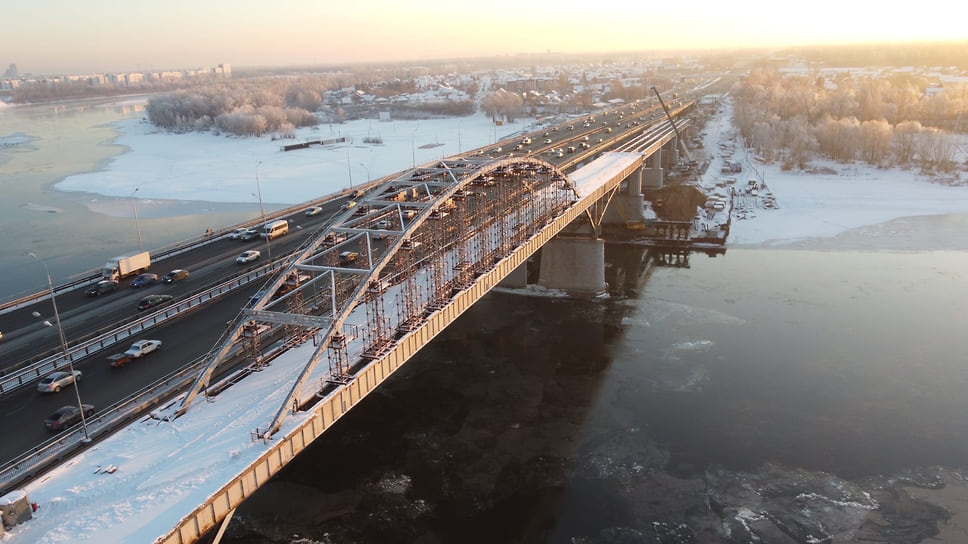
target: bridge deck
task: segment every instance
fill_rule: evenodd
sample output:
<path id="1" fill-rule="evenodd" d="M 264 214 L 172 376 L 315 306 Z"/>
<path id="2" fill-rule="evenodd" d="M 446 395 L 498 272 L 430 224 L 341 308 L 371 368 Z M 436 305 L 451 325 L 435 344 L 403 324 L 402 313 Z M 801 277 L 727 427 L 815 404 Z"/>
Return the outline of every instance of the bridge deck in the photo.
<path id="1" fill-rule="evenodd" d="M 271 363 L 206 402 L 197 402 L 182 417 L 164 422 L 152 419 L 139 420 L 80 454 L 26 487 L 31 501 L 40 505 L 32 520 L 9 531 L 6 542 L 150 542 L 165 538 L 184 518 L 218 494 L 247 496 L 344 412 L 327 414 L 322 410 L 300 412 L 289 417 L 275 436 L 290 445 L 289 449 L 269 455 L 265 443 L 252 439 L 256 427 L 269 421 L 315 349 L 310 341 L 282 353 Z M 643 158 L 637 153 L 611 152 L 569 175 L 583 200 L 601 190 L 605 184 L 633 168 Z M 406 359 L 389 365 L 374 367 L 370 377 L 357 375 L 355 381 L 327 395 L 332 406 L 353 405 Z M 302 399 L 311 398 L 329 376 L 328 366 L 319 364 L 298 396 Z M 468 306 L 485 293 L 519 262 L 509 262 L 466 300 Z M 227 484 L 256 467 L 254 480 L 241 479 L 236 490 L 226 488 Z M 431 330 L 406 349 L 414 352 L 440 330 Z M 366 320 L 361 306 L 346 323 L 352 326 Z M 216 505 L 216 517 L 223 517 L 230 507 Z M 176 534 L 166 541 L 181 541 Z"/>

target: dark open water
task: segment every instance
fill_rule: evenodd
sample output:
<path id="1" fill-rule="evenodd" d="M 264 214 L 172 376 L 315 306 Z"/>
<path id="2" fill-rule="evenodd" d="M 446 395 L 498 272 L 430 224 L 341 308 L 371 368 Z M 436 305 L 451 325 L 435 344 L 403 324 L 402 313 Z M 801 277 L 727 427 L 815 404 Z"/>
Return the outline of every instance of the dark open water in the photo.
<path id="1" fill-rule="evenodd" d="M 921 542 L 942 530 L 949 515 L 942 507 L 912 500 L 899 482 L 931 490 L 960 475 L 968 457 L 968 374 L 961 340 L 968 324 L 968 252 L 884 252 L 733 249 L 716 258 L 693 254 L 687 268 L 642 268 L 642 249 L 610 245 L 606 252 L 613 295 L 609 300 L 575 301 L 492 292 L 238 510 L 226 542 L 637 542 Z"/>

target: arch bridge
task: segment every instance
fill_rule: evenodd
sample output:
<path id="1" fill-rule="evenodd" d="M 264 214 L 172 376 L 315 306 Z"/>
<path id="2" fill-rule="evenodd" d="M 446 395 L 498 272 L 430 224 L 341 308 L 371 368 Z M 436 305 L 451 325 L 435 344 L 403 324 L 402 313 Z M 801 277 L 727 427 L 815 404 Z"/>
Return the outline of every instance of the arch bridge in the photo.
<path id="1" fill-rule="evenodd" d="M 267 283 L 235 322 L 172 415 L 185 415 L 197 397 L 223 394 L 221 384 L 211 382 L 221 364 L 242 346 L 254 361 L 249 370 L 279 363 L 264 355 L 263 331 L 282 329 L 286 346 L 312 346 L 311 356 L 300 359 L 286 393 L 269 420 L 257 422 L 250 438 L 270 445 L 243 473 L 211 494 L 158 542 L 174 543 L 193 542 L 219 523 L 225 525 L 238 505 L 499 282 L 523 285 L 528 259 L 542 248 L 539 285 L 590 296 L 604 291 L 604 244 L 597 234 L 617 208 L 642 208 L 641 184 L 658 170 L 661 150 L 675 143 L 676 134 L 662 126 L 648 136 L 640 135 L 633 151 L 608 152 L 569 175 L 548 162 L 534 158 L 491 159 L 479 156 L 460 157 L 409 170 L 371 190 L 298 250 L 286 271 Z M 628 222 L 626 212 L 618 220 Z"/>
<path id="2" fill-rule="evenodd" d="M 625 151 L 586 156 L 584 165 L 568 173 L 551 163 L 534 157 L 492 159 L 481 155 L 450 158 L 409 170 L 384 181 L 338 215 L 294 253 L 285 271 L 267 282 L 258 296 L 252 298 L 210 353 L 204 369 L 177 403 L 156 412 L 148 425 L 128 426 L 38 483 L 49 494 L 70 495 L 71 515 L 57 516 L 58 531 L 71 531 L 92 541 L 152 541 L 168 544 L 195 542 L 219 525 L 216 543 L 234 511 L 246 499 L 498 283 L 524 285 L 528 262 L 540 248 L 539 285 L 590 297 L 604 291 L 604 242 L 597 236 L 605 223 L 625 224 L 642 216 L 642 185 L 661 181 L 661 155 L 674 148 L 678 136 L 663 123 L 628 136 L 637 143 Z M 77 486 L 77 467 L 96 464 L 98 469 Z M 97 473 L 108 463 L 123 463 L 115 479 Z M 241 370 L 225 370 L 242 353 L 250 364 Z M 118 519 L 113 501 L 126 502 L 128 510 Z M 99 519 L 96 529 L 82 520 Z"/>

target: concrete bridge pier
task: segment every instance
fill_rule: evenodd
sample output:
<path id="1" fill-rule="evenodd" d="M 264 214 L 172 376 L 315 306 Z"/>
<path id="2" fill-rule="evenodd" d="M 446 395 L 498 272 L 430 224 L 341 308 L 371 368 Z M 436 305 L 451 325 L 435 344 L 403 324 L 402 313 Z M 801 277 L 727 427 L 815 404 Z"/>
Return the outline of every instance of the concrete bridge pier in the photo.
<path id="1" fill-rule="evenodd" d="M 678 164 L 679 156 L 679 150 L 678 139 L 674 138 L 662 146 L 661 161 L 662 168 L 672 169 Z"/>
<path id="2" fill-rule="evenodd" d="M 643 176 L 643 180 L 644 186 L 653 189 L 658 189 L 663 187 L 664 183 L 664 179 L 662 163 L 662 157 L 663 153 L 661 149 L 646 159 L 647 166 L 642 166 Z"/>
<path id="3" fill-rule="evenodd" d="M 539 279 L 538 284 L 545 288 L 562 290 L 573 296 L 598 296 L 607 292 L 604 271 L 604 241 L 597 238 L 559 237 L 549 240 L 542 248 Z"/>
<path id="4" fill-rule="evenodd" d="M 500 287 L 511 289 L 522 289 L 527 287 L 528 271 L 528 262 L 526 261 L 504 278 L 499 284 Z"/>

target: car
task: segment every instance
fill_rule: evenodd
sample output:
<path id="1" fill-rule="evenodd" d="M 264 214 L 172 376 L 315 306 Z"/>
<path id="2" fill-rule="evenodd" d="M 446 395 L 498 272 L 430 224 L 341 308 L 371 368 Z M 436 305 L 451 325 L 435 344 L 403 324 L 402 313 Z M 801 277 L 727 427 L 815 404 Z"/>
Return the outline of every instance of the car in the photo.
<path id="1" fill-rule="evenodd" d="M 245 241 L 251 240 L 259 237 L 260 233 L 258 229 L 254 228 L 248 228 L 240 237 L 239 239 Z"/>
<path id="2" fill-rule="evenodd" d="M 95 411 L 93 405 L 87 404 L 82 404 L 80 409 L 78 406 L 64 406 L 60 408 L 45 419 L 44 424 L 46 428 L 53 432 L 59 432 L 81 421 L 81 416 L 83 408 L 83 418 L 91 417 Z"/>
<path id="3" fill-rule="evenodd" d="M 159 340 L 138 340 L 132 344 L 130 348 L 123 353 L 135 359 L 140 358 L 160 348 L 163 343 Z"/>
<path id="4" fill-rule="evenodd" d="M 242 228 L 238 228 L 231 232 L 228 237 L 231 239 L 241 239 L 243 235 L 250 229 L 243 227 Z"/>
<path id="5" fill-rule="evenodd" d="M 156 294 L 148 295 L 139 300 L 137 307 L 139 311 L 148 309 L 168 302 L 173 299 L 173 295 Z"/>
<path id="6" fill-rule="evenodd" d="M 175 269 L 166 274 L 163 278 L 163 283 L 169 284 L 187 279 L 190 275 L 189 271 L 182 269 Z"/>
<path id="7" fill-rule="evenodd" d="M 319 214 L 323 212 L 323 208 L 319 206 L 314 206 L 309 208 L 305 211 L 305 215 L 308 216 L 314 216 Z"/>
<path id="8" fill-rule="evenodd" d="M 236 260 L 237 264 L 245 264 L 257 260 L 261 257 L 261 253 L 256 250 L 250 250 L 242 253 Z"/>
<path id="9" fill-rule="evenodd" d="M 63 388 L 80 381 L 82 376 L 80 371 L 74 369 L 73 373 L 64 371 L 55 372 L 47 376 L 38 383 L 37 388 L 38 392 L 53 393 L 59 392 Z"/>
<path id="10" fill-rule="evenodd" d="M 117 290 L 119 282 L 112 280 L 102 280 L 92 285 L 84 292 L 88 297 L 96 297 L 102 294 Z"/>
<path id="11" fill-rule="evenodd" d="M 544 140 L 544 144 L 551 144 L 552 142 L 553 141 L 549 138 L 547 138 Z"/>
<path id="12" fill-rule="evenodd" d="M 343 204 L 342 209 L 345 210 L 351 209 L 357 205 L 357 201 L 351 200 Z"/>
<path id="13" fill-rule="evenodd" d="M 345 251 L 339 254 L 340 264 L 348 264 L 353 262 L 357 260 L 359 253 L 350 251 Z"/>
<path id="14" fill-rule="evenodd" d="M 154 284 L 158 279 L 157 274 L 149 273 L 143 273 L 134 278 L 130 283 L 130 286 L 134 288 L 139 288 L 148 286 Z"/>
<path id="15" fill-rule="evenodd" d="M 115 368 L 123 366 L 134 359 L 131 356 L 125 353 L 114 353 L 116 354 L 109 355 L 106 359 L 111 367 L 115 367 Z"/>

